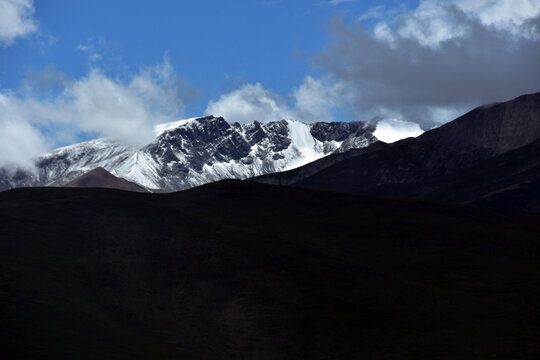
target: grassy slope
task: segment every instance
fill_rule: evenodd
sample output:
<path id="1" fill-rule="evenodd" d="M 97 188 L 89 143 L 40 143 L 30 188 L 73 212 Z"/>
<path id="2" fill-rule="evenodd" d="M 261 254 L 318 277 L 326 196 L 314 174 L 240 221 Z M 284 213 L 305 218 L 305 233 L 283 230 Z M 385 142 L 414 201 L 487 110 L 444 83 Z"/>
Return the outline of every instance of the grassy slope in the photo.
<path id="1" fill-rule="evenodd" d="M 0 351 L 9 358 L 154 359 L 164 358 L 203 359 L 274 359 L 291 358 L 348 359 L 355 358 L 388 359 L 402 358 L 459 359 L 537 359 L 540 353 L 540 265 L 540 215 L 414 201 L 368 198 L 234 181 L 225 181 L 174 194 L 141 194 L 102 189 L 23 189 L 0 193 Z"/>

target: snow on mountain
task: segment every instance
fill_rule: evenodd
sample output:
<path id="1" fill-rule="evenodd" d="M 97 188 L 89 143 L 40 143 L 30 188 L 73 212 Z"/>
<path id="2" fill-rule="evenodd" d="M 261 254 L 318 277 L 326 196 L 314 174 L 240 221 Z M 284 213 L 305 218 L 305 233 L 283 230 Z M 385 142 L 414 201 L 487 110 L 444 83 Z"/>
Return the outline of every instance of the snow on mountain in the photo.
<path id="1" fill-rule="evenodd" d="M 196 117 L 188 119 L 182 120 L 166 123 L 155 126 L 154 130 L 155 136 L 159 136 L 160 135 L 164 132 L 168 130 L 174 129 L 174 128 L 185 125 L 197 119 L 197 117 Z"/>
<path id="2" fill-rule="evenodd" d="M 289 135 L 293 146 L 300 152 L 299 163 L 305 163 L 313 161 L 325 155 L 324 151 L 322 149 L 322 143 L 317 143 L 317 141 L 310 132 L 311 129 L 309 125 L 296 121 L 292 121 L 288 120 L 287 124 L 289 131 Z M 334 144 L 338 146 L 338 143 Z"/>
<path id="3" fill-rule="evenodd" d="M 256 121 L 247 124 L 229 123 L 220 117 L 195 118 L 159 125 L 155 129 L 156 139 L 141 148 L 134 148 L 109 139 L 98 139 L 57 149 L 42 156 L 35 162 L 37 170 L 35 174 L 20 170 L 14 175 L 0 168 L 0 190 L 21 186 L 60 186 L 97 167 L 102 167 L 113 174 L 138 184 L 150 190 L 175 191 L 226 178 L 238 178 L 243 179 L 264 174 L 292 169 L 334 152 L 344 151 L 354 147 L 365 147 L 375 141 L 372 127 L 360 122 L 306 124 L 298 121 L 286 120 L 264 123 Z"/>

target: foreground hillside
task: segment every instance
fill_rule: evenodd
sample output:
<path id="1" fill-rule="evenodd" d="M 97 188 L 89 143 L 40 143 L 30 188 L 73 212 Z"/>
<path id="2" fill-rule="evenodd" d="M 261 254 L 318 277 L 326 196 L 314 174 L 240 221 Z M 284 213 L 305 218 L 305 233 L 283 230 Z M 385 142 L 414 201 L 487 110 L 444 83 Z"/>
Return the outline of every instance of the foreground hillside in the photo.
<path id="1" fill-rule="evenodd" d="M 537 359 L 540 355 L 540 263 L 540 215 L 416 201 L 369 198 L 235 181 L 225 181 L 178 193 L 156 195 L 104 189 L 33 188 L 0 192 L 0 353 L 7 359 L 365 359 Z"/>

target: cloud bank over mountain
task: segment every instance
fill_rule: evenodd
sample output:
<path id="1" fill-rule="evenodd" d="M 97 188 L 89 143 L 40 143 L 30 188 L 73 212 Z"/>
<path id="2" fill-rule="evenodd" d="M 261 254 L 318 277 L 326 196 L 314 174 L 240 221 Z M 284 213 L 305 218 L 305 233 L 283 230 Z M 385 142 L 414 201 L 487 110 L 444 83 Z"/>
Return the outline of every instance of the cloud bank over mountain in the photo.
<path id="1" fill-rule="evenodd" d="M 446 1 L 422 0 L 414 10 L 404 7 L 388 8 L 384 5 L 378 5 L 357 16 L 353 22 L 341 16 L 334 18 L 331 24 L 331 39 L 326 49 L 314 57 L 314 62 L 324 73 L 318 78 L 309 76 L 293 93 L 284 96 L 273 92 L 259 83 L 245 85 L 210 102 L 206 112 L 242 122 L 256 120 L 267 121 L 293 117 L 303 121 L 332 121 L 332 109 L 346 109 L 348 117 L 355 120 L 392 119 L 417 123 L 425 129 L 442 124 L 481 104 L 510 99 L 521 94 L 540 91 L 540 0 L 511 1 L 507 0 L 460 0 Z M 384 128 L 395 122 L 387 121 Z"/>
<path id="2" fill-rule="evenodd" d="M 540 84 L 540 0 L 511 1 L 507 0 L 440 1 L 422 0 L 416 9 L 410 10 L 405 8 L 389 9 L 379 6 L 359 16 L 360 21 L 347 22 L 340 16 L 332 21 L 332 40 L 330 45 L 316 60 L 317 64 L 326 70 L 336 83 L 340 84 L 350 96 L 343 105 L 349 107 L 350 111 L 365 119 L 376 116 L 395 118 L 417 122 L 426 127 L 451 120 L 456 115 L 471 107 L 488 102 L 505 100 L 524 93 L 539 91 Z M 368 21 L 374 21 L 374 26 L 363 25 Z"/>

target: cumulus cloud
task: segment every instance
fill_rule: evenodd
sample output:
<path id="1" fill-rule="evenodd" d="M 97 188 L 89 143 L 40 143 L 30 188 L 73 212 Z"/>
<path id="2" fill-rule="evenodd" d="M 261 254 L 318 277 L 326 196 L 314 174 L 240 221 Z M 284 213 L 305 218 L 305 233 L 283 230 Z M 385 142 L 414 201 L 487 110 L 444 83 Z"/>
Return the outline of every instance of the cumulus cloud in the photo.
<path id="1" fill-rule="evenodd" d="M 135 145 L 143 143 L 151 138 L 153 125 L 173 120 L 183 106 L 182 101 L 177 98 L 175 89 L 164 85 L 168 75 L 160 70 L 155 74 L 144 72 L 134 77 L 126 84 L 106 76 L 98 70 L 93 70 L 88 76 L 74 83 L 66 89 L 62 97 L 52 105 L 67 112 L 68 123 L 79 126 L 84 132 L 96 132 L 102 136 L 116 138 L 128 143 Z M 63 121 L 64 119 L 58 117 L 55 121 Z"/>
<path id="2" fill-rule="evenodd" d="M 293 119 L 305 122 L 333 121 L 331 110 L 339 105 L 338 99 L 342 90 L 339 84 L 333 84 L 323 80 L 307 76 L 302 84 L 288 96 L 279 96 L 271 90 L 264 88 L 260 83 L 243 85 L 237 89 L 221 96 L 218 100 L 209 102 L 205 114 L 210 115 L 221 116 L 230 121 L 244 123 L 255 121 L 266 122 L 287 119 Z"/>
<path id="3" fill-rule="evenodd" d="M 38 129 L 31 125 L 25 117 L 27 115 L 21 109 L 22 103 L 11 95 L 0 93 L 0 166 L 11 168 L 22 167 L 28 169 L 32 169 L 33 167 L 31 159 L 43 152 L 46 148 L 46 142 Z"/>
<path id="4" fill-rule="evenodd" d="M 6 46 L 12 44 L 15 39 L 19 37 L 23 37 L 37 30 L 38 26 L 36 21 L 33 17 L 34 11 L 34 5 L 32 0 L 0 0 L 0 45 Z"/>
<path id="5" fill-rule="evenodd" d="M 540 36 L 538 25 L 540 21 L 540 0 L 511 1 L 507 0 L 462 0 L 446 1 L 422 0 L 416 9 L 408 10 L 400 9 L 399 13 L 376 23 L 372 28 L 365 28 L 359 23 L 347 23 L 341 18 L 334 19 L 332 45 L 316 60 L 349 95 L 345 104 L 353 112 L 363 119 L 378 116 L 418 122 L 425 128 L 451 120 L 447 117 L 476 105 L 509 99 L 524 93 L 540 91 Z M 380 17 L 382 9 L 374 9 L 371 15 Z"/>
<path id="6" fill-rule="evenodd" d="M 176 77 L 170 64 L 167 60 L 162 64 L 154 67 L 142 69 L 128 80 L 124 81 L 107 75 L 98 69 L 91 70 L 89 74 L 79 79 L 65 79 L 49 67 L 44 70 L 45 76 L 35 76 L 41 79 L 50 73 L 54 82 L 66 80 L 65 86 L 53 95 L 42 97 L 32 95 L 18 96 L 5 91 L 0 93 L 0 118 L 1 150 L 0 165 L 13 164 L 28 165 L 35 156 L 51 145 L 70 137 L 75 138 L 81 133 L 116 139 L 127 144 L 141 145 L 153 138 L 153 127 L 157 124 L 177 120 L 184 108 L 185 84 Z M 57 138 L 58 134 L 62 134 L 62 139 Z"/>
<path id="7" fill-rule="evenodd" d="M 317 79 L 307 76 L 302 85 L 294 91 L 293 95 L 295 102 L 294 116 L 299 120 L 306 122 L 329 121 L 333 121 L 331 110 L 339 106 L 346 96 L 341 85 L 329 82 L 322 79 Z"/>
<path id="8" fill-rule="evenodd" d="M 206 110 L 207 115 L 221 116 L 228 120 L 243 123 L 251 122 L 255 120 L 265 122 L 287 118 L 291 118 L 291 112 L 284 100 L 270 90 L 264 88 L 259 82 L 255 84 L 247 84 L 229 93 L 221 95 L 218 101 L 210 101 Z"/>

